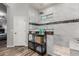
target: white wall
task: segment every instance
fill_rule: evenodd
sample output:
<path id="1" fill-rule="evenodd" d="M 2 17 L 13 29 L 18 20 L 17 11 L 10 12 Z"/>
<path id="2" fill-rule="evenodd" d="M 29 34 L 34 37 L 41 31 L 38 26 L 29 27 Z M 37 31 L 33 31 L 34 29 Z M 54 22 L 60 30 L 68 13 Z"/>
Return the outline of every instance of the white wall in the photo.
<path id="1" fill-rule="evenodd" d="M 70 4 L 66 3 L 65 4 L 63 3 L 61 4 L 53 5 L 53 6 L 48 8 L 44 10 L 41 10 L 46 14 L 53 12 L 53 18 L 50 20 L 54 22 L 54 21 L 58 21 L 61 20 L 59 21 L 72 19 L 74 18 L 78 18 L 79 16 L 78 14 L 79 10 L 78 12 L 79 6 L 78 2 L 77 4 L 75 3 L 76 4 L 72 3 L 68 3 Z"/>
<path id="2" fill-rule="evenodd" d="M 34 23 L 40 23 L 40 17 L 38 16 L 40 16 L 38 11 L 32 7 L 29 9 L 29 22 Z M 34 30 L 38 28 L 38 26 L 30 25 L 29 24 L 29 28 L 30 30 Z"/>
<path id="3" fill-rule="evenodd" d="M 65 24 L 61 24 L 51 25 L 45 25 L 45 28 L 50 29 L 48 28 L 53 29 L 54 29 L 54 37 L 53 35 L 54 39 L 54 46 L 50 46 L 55 49 L 53 50 L 54 52 L 59 54 L 62 55 L 63 55 L 63 52 L 64 54 L 65 55 L 71 55 L 69 54 L 68 53 L 70 53 L 69 50 L 70 52 L 70 47 L 72 49 L 79 50 L 79 44 L 78 44 L 74 42 L 71 41 L 78 39 L 79 39 L 79 23 L 68 23 L 70 24 L 66 23 Z M 44 13 L 45 14 L 53 12 L 53 18 L 49 19 L 48 18 L 45 22 L 52 22 L 59 21 L 68 20 L 77 19 L 75 18 L 79 19 L 79 4 L 77 3 L 78 4 L 70 3 L 69 4 L 67 3 L 63 4 L 65 3 L 61 4 L 53 5 L 52 6 L 44 10 L 42 10 Z M 56 45 L 62 49 L 62 47 L 67 48 L 68 52 L 67 50 L 67 53 L 63 51 L 64 50 L 60 50 L 60 49 L 56 47 Z M 54 51 L 57 50 L 57 52 Z M 42 21 L 43 22 L 44 24 L 44 21 Z"/>
<path id="4" fill-rule="evenodd" d="M 14 39 L 13 35 L 14 33 L 13 28 L 14 30 L 13 25 L 14 24 L 13 21 L 15 19 L 17 20 L 16 18 L 13 17 L 20 17 L 20 18 L 24 17 L 23 20 L 25 17 L 26 25 L 26 32 L 25 30 L 26 34 L 26 42 L 25 40 L 27 46 L 28 41 L 27 43 L 28 36 L 29 24 L 29 16 L 30 18 L 29 13 L 30 12 L 31 12 L 30 16 L 31 15 L 35 14 L 35 12 L 33 8 L 31 8 L 29 4 L 23 3 L 17 3 L 19 4 L 15 3 L 11 3 L 7 5 L 9 5 L 8 16 L 7 14 L 8 18 L 8 35 L 7 46 L 9 47 L 11 47 L 17 44 L 14 44 Z M 37 17 L 36 18 L 36 14 L 34 17 L 35 17 L 35 21 Z M 19 20 L 18 18 L 18 22 Z M 19 39 L 18 38 L 18 40 L 19 40 Z"/>
<path id="5" fill-rule="evenodd" d="M 23 43 L 27 42 L 26 43 L 27 46 L 28 33 L 28 22 L 29 24 L 28 17 L 28 11 L 29 9 L 27 8 L 31 8 L 27 5 L 29 4 L 24 4 L 20 3 L 18 4 L 14 4 L 13 9 L 13 19 L 19 20 L 18 21 L 23 19 L 24 21 L 25 19 L 26 25 L 26 29 L 25 27 L 26 31 L 25 30 L 26 34 L 26 36 L 24 33 L 25 36 L 25 40 L 26 38 L 25 42 Z M 18 38 L 17 42 L 19 40 Z M 15 24 L 14 22 L 13 24 Z M 14 45 L 16 45 L 15 43 Z M 17 17 L 18 17 L 18 18 L 17 19 Z M 20 18 L 22 19 L 19 19 Z M 14 29 L 14 28 L 13 27 L 13 29 Z M 13 32 L 13 34 L 14 34 L 14 33 Z M 22 34 L 22 35 L 23 35 L 24 34 Z M 22 37 L 22 36 L 21 35 L 21 37 Z"/>

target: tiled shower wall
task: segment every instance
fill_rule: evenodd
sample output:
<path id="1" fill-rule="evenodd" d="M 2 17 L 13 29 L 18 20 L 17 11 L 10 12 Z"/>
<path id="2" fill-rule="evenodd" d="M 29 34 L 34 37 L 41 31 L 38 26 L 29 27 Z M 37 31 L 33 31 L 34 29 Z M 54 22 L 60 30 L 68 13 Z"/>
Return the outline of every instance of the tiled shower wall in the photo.
<path id="1" fill-rule="evenodd" d="M 53 41 L 54 43 L 55 44 L 51 45 L 51 48 L 54 54 L 59 55 L 75 55 L 73 56 L 78 55 L 79 57 L 79 22 L 71 22 L 73 23 L 69 22 L 71 23 L 64 23 L 58 24 L 46 25 L 42 25 L 47 29 L 54 29 Z M 79 19 L 79 4 L 78 3 L 74 4 L 76 3 L 65 3 L 61 4 L 53 5 L 54 6 L 47 8 L 49 9 L 42 10 L 44 13 L 45 14 L 52 12 L 53 12 L 53 18 L 47 19 L 41 22 L 44 23 L 44 21 L 49 22 L 54 22 L 59 21 L 70 20 L 75 19 L 73 20 L 78 19 Z"/>

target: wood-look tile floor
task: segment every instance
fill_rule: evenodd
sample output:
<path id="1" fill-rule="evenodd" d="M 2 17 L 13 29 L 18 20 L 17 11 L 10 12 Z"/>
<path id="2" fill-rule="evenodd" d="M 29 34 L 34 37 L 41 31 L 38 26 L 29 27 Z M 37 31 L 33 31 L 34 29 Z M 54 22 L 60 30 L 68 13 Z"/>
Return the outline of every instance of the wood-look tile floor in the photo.
<path id="1" fill-rule="evenodd" d="M 21 47 L 15 47 L 7 48 L 6 45 L 6 40 L 2 40 L 1 42 L 0 40 L 0 56 L 39 56 L 39 54 L 30 49 L 27 48 L 29 47 L 25 47 L 19 46 Z"/>
<path id="2" fill-rule="evenodd" d="M 39 54 L 31 50 L 26 47 L 13 47 L 11 48 L 3 47 L 1 48 L 0 49 L 0 56 L 39 56 Z"/>

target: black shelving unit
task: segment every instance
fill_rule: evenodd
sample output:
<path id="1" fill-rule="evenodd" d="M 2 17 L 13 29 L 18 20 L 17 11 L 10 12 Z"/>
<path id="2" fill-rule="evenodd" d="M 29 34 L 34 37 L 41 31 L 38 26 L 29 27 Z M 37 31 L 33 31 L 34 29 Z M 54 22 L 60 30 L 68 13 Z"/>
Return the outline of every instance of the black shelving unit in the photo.
<path id="1" fill-rule="evenodd" d="M 40 55 L 42 55 L 46 54 L 46 35 L 45 34 L 43 35 L 39 34 L 39 32 L 32 33 L 30 30 L 28 36 L 31 35 L 32 35 L 32 39 L 31 41 L 28 37 L 28 48 L 36 52 Z M 39 40 L 34 37 L 41 37 L 42 39 L 41 38 L 41 43 L 36 42 L 35 40 Z"/>

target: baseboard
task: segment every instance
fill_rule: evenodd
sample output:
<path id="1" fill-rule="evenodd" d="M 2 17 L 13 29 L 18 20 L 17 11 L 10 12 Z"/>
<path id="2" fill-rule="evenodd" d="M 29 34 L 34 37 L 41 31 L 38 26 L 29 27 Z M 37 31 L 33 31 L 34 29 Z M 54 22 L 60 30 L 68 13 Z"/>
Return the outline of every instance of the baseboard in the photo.
<path id="1" fill-rule="evenodd" d="M 20 46 L 26 46 L 27 47 L 29 45 L 7 45 L 7 47 L 11 47 Z"/>
<path id="2" fill-rule="evenodd" d="M 15 47 L 13 46 L 9 46 L 9 45 L 6 47 Z"/>

